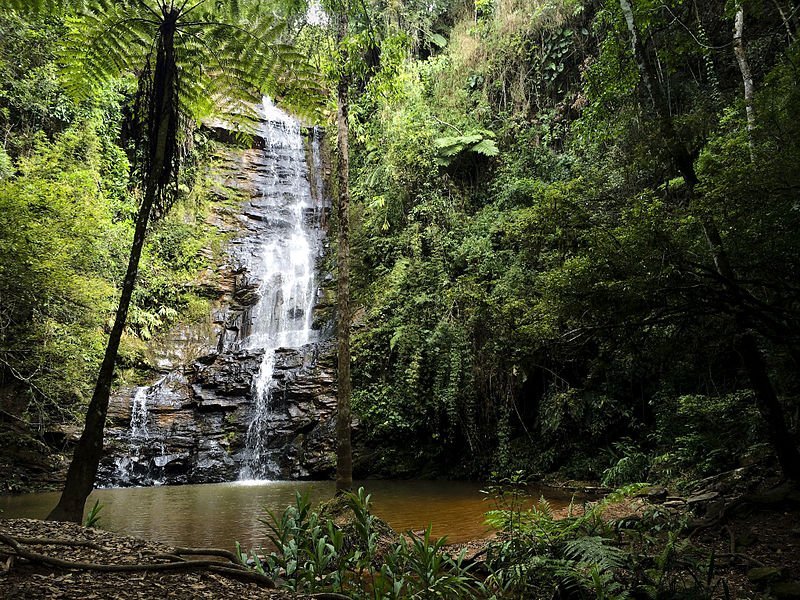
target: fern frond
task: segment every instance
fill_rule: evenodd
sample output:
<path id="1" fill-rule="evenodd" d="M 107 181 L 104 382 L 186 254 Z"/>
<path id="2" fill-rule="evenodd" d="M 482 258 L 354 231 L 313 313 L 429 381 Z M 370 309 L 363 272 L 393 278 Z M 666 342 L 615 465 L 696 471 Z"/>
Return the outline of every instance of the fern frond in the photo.
<path id="1" fill-rule="evenodd" d="M 588 536 L 579 538 L 566 542 L 564 554 L 568 558 L 577 562 L 596 566 L 602 571 L 611 571 L 622 568 L 626 565 L 629 556 L 626 552 L 614 546 L 608 544 L 608 540 L 598 536 Z"/>

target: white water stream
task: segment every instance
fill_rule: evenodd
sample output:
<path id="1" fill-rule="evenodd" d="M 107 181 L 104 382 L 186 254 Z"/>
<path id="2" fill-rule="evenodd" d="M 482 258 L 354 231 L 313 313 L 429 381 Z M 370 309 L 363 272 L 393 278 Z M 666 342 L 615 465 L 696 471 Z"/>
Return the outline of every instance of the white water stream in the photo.
<path id="1" fill-rule="evenodd" d="M 277 381 L 286 381 L 287 367 L 282 349 L 301 350 L 300 355 L 308 355 L 306 345 L 316 341 L 318 335 L 312 330 L 313 312 L 317 295 L 315 272 L 317 260 L 323 253 L 325 205 L 319 139 L 314 135 L 309 146 L 313 169 L 309 168 L 302 128 L 297 120 L 265 98 L 263 106 L 263 122 L 259 137 L 264 140 L 263 156 L 258 160 L 258 176 L 253 180 L 258 187 L 243 215 L 252 220 L 248 225 L 249 236 L 242 239 L 235 260 L 247 271 L 247 281 L 257 284 L 258 301 L 245 312 L 242 329 L 243 339 L 232 348 L 263 352 L 261 364 L 252 384 L 253 407 L 244 449 L 236 454 L 240 480 L 266 480 L 280 477 L 280 469 L 270 455 L 284 451 L 275 430 L 280 414 L 273 415 L 273 396 L 278 394 Z M 163 383 L 182 380 L 182 372 L 170 372 L 153 385 L 136 388 L 131 400 L 131 419 L 126 438 L 129 444 L 128 454 L 115 460 L 115 480 L 123 483 L 158 484 L 162 482 L 150 472 L 154 465 L 158 471 L 172 459 L 184 459 L 179 455 L 166 455 L 164 434 L 153 420 L 155 430 L 148 432 L 148 412 L 157 405 L 173 406 L 175 392 Z M 295 353 L 293 368 L 297 366 Z"/>
<path id="2" fill-rule="evenodd" d="M 240 478 L 246 480 L 264 480 L 278 472 L 268 454 L 272 400 L 275 384 L 276 351 L 281 348 L 300 348 L 316 339 L 312 326 L 313 310 L 316 300 L 315 266 L 322 249 L 321 211 L 320 194 L 314 193 L 299 122 L 266 99 L 264 105 L 265 120 L 264 130 L 267 176 L 257 205 L 270 216 L 271 225 L 264 234 L 257 251 L 245 259 L 250 277 L 259 281 L 259 300 L 250 311 L 250 334 L 245 343 L 246 348 L 265 351 L 259 371 L 253 383 L 254 415 L 247 432 L 246 445 Z M 318 144 L 312 144 L 312 157 L 317 160 Z M 321 185 L 315 177 L 314 187 Z"/>
<path id="3" fill-rule="evenodd" d="M 149 443 L 148 418 L 148 396 L 165 382 L 168 376 L 167 374 L 152 385 L 137 387 L 131 401 L 131 416 L 129 432 L 129 456 L 118 458 L 115 462 L 118 480 L 127 482 L 131 480 L 134 474 L 135 466 L 139 459 L 144 445 Z M 164 453 L 164 446 L 161 442 L 160 447 L 162 456 Z"/>
<path id="4" fill-rule="evenodd" d="M 149 388 L 146 386 L 137 388 L 132 400 L 131 420 L 130 429 L 130 437 L 134 439 L 139 438 L 145 438 L 149 437 L 147 426 L 147 393 Z"/>

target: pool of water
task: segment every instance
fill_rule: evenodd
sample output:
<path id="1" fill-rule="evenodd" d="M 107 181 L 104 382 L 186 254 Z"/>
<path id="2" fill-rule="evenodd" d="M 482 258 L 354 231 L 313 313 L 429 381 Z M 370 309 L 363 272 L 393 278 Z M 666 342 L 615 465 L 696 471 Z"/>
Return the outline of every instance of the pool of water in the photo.
<path id="1" fill-rule="evenodd" d="M 267 510 L 280 511 L 293 502 L 297 491 L 307 494 L 314 503 L 331 498 L 336 488 L 333 482 L 257 481 L 196 485 L 103 489 L 94 491 L 87 502 L 89 508 L 98 499 L 102 505 L 100 528 L 178 546 L 207 546 L 231 548 L 236 540 L 246 548 L 258 547 L 266 543 L 265 526 L 258 520 L 265 518 Z M 494 507 L 481 491 L 480 483 L 444 481 L 379 481 L 355 482 L 355 487 L 364 486 L 372 496 L 373 512 L 386 521 L 397 531 L 420 530 L 431 524 L 435 536 L 447 536 L 449 542 L 458 542 L 487 536 L 490 532 L 484 522 L 484 513 Z M 0 518 L 44 518 L 57 502 L 58 492 L 0 497 Z M 555 509 L 568 505 L 570 497 L 553 491 L 533 489 L 534 498 L 543 492 Z"/>

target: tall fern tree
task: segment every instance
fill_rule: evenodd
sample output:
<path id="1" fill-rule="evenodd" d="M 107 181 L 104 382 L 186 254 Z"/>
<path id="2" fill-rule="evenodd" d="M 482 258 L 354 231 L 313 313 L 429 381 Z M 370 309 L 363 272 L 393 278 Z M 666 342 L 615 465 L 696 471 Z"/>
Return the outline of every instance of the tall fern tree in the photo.
<path id="1" fill-rule="evenodd" d="M 285 92 L 296 104 L 303 101 L 301 90 L 314 90 L 314 83 L 301 57 L 281 41 L 282 28 L 276 20 L 261 10 L 258 0 L 38 0 L 8 0 L 14 10 L 59 13 L 65 16 L 68 32 L 63 48 L 64 80 L 67 89 L 78 99 L 89 98 L 95 89 L 108 85 L 121 76 L 135 74 L 139 79 L 135 110 L 138 126 L 138 151 L 141 162 L 141 200 L 128 264 L 117 311 L 91 401 L 87 409 L 85 427 L 74 454 L 59 503 L 49 515 L 48 519 L 81 522 L 86 497 L 91 493 L 102 454 L 105 423 L 116 358 L 138 272 L 139 262 L 150 218 L 155 210 L 165 209 L 176 192 L 181 156 L 181 139 L 190 123 L 219 109 L 242 121 L 254 118 L 247 107 L 260 102 L 263 94 Z M 313 91 L 304 100 L 313 104 Z"/>

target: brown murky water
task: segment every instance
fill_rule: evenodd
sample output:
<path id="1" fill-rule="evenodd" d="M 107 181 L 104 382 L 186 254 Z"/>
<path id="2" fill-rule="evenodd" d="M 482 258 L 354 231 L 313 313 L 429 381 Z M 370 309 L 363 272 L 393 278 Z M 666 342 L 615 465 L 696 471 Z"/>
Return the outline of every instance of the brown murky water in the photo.
<path id="1" fill-rule="evenodd" d="M 335 490 L 333 482 L 271 482 L 260 481 L 213 484 L 135 488 L 104 489 L 93 492 L 86 506 L 92 506 L 97 499 L 102 505 L 100 528 L 174 545 L 232 547 L 234 541 L 240 541 L 245 548 L 257 547 L 266 542 L 265 526 L 258 521 L 266 516 L 266 509 L 280 511 L 293 502 L 297 491 L 308 495 L 315 503 L 331 497 Z M 355 483 L 372 494 L 373 512 L 386 521 L 397 531 L 418 530 L 432 524 L 433 536 L 447 536 L 449 542 L 459 542 L 486 536 L 490 531 L 484 523 L 484 513 L 494 507 L 480 491 L 481 484 L 469 482 L 435 481 L 369 481 Z M 57 492 L 0 497 L 0 518 L 44 518 L 57 502 Z M 543 490 L 555 509 L 567 506 L 570 497 Z M 533 490 L 535 498 L 543 491 Z"/>

